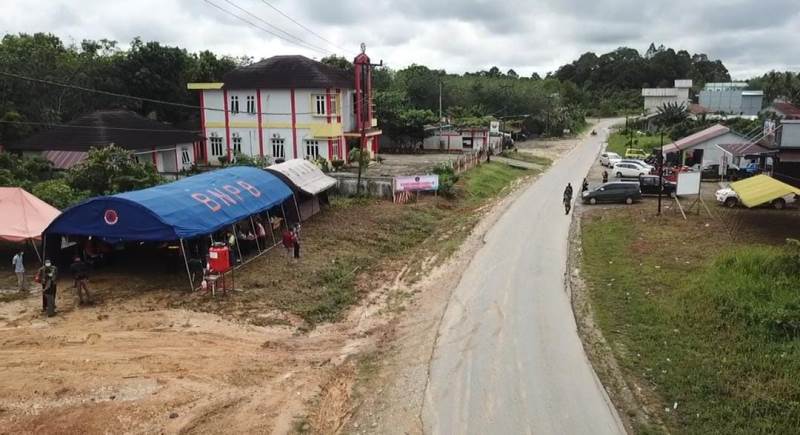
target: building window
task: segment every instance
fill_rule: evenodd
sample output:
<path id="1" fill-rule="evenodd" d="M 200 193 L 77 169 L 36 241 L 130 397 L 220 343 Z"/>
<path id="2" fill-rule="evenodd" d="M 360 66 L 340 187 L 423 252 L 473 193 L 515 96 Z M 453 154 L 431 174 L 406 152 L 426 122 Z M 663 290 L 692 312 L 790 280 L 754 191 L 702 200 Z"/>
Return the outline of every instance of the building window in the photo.
<path id="1" fill-rule="evenodd" d="M 311 160 L 316 160 L 319 156 L 319 142 L 316 140 L 305 140 L 305 158 Z"/>
<path id="2" fill-rule="evenodd" d="M 277 159 L 278 158 L 285 158 L 285 139 L 281 138 L 271 138 L 272 153 L 272 157 Z"/>
<path id="3" fill-rule="evenodd" d="M 210 138 L 211 146 L 211 156 L 223 156 L 223 147 L 222 138 L 218 136 L 213 136 Z"/>
<path id="4" fill-rule="evenodd" d="M 234 114 L 240 113 L 239 112 L 239 97 L 234 95 L 230 97 L 230 112 Z"/>
<path id="5" fill-rule="evenodd" d="M 315 105 L 315 114 L 319 116 L 323 116 L 327 114 L 326 105 L 326 100 L 325 95 L 318 94 L 313 96 L 314 101 Z"/>
<path id="6" fill-rule="evenodd" d="M 247 96 L 246 99 L 246 105 L 247 113 L 251 114 L 255 114 L 256 112 L 255 96 Z"/>
<path id="7" fill-rule="evenodd" d="M 470 135 L 470 137 L 463 137 L 462 140 L 462 147 L 468 149 L 472 149 L 473 147 L 473 139 Z"/>
<path id="8" fill-rule="evenodd" d="M 183 165 L 187 165 L 191 163 L 189 152 L 187 147 L 182 147 L 181 150 L 181 155 L 182 163 Z"/>
<path id="9" fill-rule="evenodd" d="M 241 154 L 242 150 L 242 137 L 237 133 L 235 133 L 232 137 L 233 153 L 236 154 Z"/>

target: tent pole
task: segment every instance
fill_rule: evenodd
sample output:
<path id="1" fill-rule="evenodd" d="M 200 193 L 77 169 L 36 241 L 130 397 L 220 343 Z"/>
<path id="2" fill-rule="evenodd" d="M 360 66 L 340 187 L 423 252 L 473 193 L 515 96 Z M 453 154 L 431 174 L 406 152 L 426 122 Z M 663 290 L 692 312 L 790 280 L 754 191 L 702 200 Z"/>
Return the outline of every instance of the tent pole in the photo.
<path id="1" fill-rule="evenodd" d="M 256 235 L 255 239 L 256 243 L 257 249 L 260 255 L 261 251 L 259 241 L 258 242 L 259 237 L 257 234 L 257 230 L 255 226 L 253 216 L 252 218 L 252 214 L 250 217 L 251 225 L 253 231 Z"/>
<path id="2" fill-rule="evenodd" d="M 181 250 L 183 257 L 188 278 L 190 282 L 190 292 L 194 292 L 194 288 L 193 279 L 191 273 L 189 269 L 188 262 L 184 245 L 184 240 L 181 238 L 180 240 L 179 238 Z"/>
<path id="3" fill-rule="evenodd" d="M 42 255 L 45 259 L 47 255 L 46 252 L 46 237 L 43 233 L 42 240 L 42 245 L 43 243 L 42 251 Z M 41 258 L 41 264 L 43 264 L 43 260 Z"/>
<path id="4" fill-rule="evenodd" d="M 287 222 L 284 206 L 282 202 L 281 205 L 281 209 L 283 217 L 284 222 L 288 230 L 289 227 L 288 222 L 288 220 Z"/>
<path id="5" fill-rule="evenodd" d="M 29 239 L 34 250 L 40 262 L 41 264 L 42 262 L 42 257 L 39 252 L 34 239 Z"/>
<path id="6" fill-rule="evenodd" d="M 233 236 L 236 240 L 236 246 L 238 254 L 238 257 L 239 261 L 244 261 L 242 256 L 241 247 L 241 242 L 238 238 L 238 236 L 236 230 L 236 226 L 234 223 L 232 226 Z M 234 264 L 234 267 L 236 267 L 236 264 Z"/>
<path id="7" fill-rule="evenodd" d="M 297 213 L 299 223 L 303 220 L 301 215 L 301 211 L 300 211 L 295 193 L 293 193 L 293 198 Z"/>
<path id="8" fill-rule="evenodd" d="M 270 228 L 270 232 L 272 236 L 273 242 L 273 246 L 277 245 L 277 241 L 275 235 L 273 225 L 272 227 L 271 217 L 268 210 L 267 211 L 267 216 Z"/>

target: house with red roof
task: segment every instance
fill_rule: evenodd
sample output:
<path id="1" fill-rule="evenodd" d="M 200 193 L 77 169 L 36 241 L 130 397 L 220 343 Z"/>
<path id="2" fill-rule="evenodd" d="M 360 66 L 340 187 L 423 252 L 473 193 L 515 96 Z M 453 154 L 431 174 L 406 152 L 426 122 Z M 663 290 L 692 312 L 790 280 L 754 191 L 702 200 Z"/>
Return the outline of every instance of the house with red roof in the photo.
<path id="1" fill-rule="evenodd" d="M 800 119 L 800 108 L 786 101 L 782 100 L 776 100 L 772 105 L 764 109 L 764 113 L 773 114 L 777 117 L 781 119 L 785 119 L 794 120 Z"/>

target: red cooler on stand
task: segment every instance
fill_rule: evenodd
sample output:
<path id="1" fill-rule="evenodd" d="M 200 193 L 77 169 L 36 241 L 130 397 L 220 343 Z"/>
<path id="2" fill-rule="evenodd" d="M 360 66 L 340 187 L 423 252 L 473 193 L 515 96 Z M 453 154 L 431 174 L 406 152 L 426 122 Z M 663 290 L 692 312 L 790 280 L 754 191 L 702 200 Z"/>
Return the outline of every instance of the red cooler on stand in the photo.
<path id="1" fill-rule="evenodd" d="M 231 266 L 229 255 L 229 248 L 226 246 L 214 246 L 209 249 L 209 268 L 211 272 L 222 273 L 227 272 Z"/>

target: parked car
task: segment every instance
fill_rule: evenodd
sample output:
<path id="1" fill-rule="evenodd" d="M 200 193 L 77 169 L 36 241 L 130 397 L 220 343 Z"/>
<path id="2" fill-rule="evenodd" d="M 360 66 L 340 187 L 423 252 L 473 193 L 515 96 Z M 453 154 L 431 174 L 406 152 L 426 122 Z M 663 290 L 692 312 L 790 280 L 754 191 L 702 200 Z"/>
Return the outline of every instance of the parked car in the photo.
<path id="1" fill-rule="evenodd" d="M 755 175 L 759 174 L 761 171 L 759 167 L 756 163 L 750 163 L 745 166 L 740 168 L 736 168 L 730 171 L 730 180 L 736 181 L 748 178 Z"/>
<path id="2" fill-rule="evenodd" d="M 602 202 L 621 202 L 630 204 L 641 199 L 641 193 L 639 184 L 635 182 L 627 182 L 617 181 L 603 184 L 592 190 L 583 192 L 582 197 L 582 201 L 593 205 Z"/>
<path id="3" fill-rule="evenodd" d="M 625 153 L 625 158 L 636 159 L 643 159 L 645 158 L 649 155 L 646 153 L 641 149 L 632 148 L 628 148 Z"/>
<path id="4" fill-rule="evenodd" d="M 643 175 L 648 175 L 650 171 L 646 168 L 637 164 L 631 163 L 616 163 L 612 169 L 612 173 L 618 178 L 637 178 Z"/>
<path id="5" fill-rule="evenodd" d="M 652 173 L 652 172 L 655 168 L 656 167 L 650 164 L 649 164 L 642 160 L 638 159 L 623 159 L 618 163 L 631 163 L 636 164 L 643 167 L 647 169 Z"/>
<path id="6" fill-rule="evenodd" d="M 659 191 L 659 175 L 644 175 L 639 178 L 640 188 L 642 195 L 658 195 Z M 661 191 L 663 194 L 671 197 L 675 195 L 677 184 L 668 180 L 664 179 L 661 185 Z"/>
<path id="7" fill-rule="evenodd" d="M 615 153 L 611 152 L 603 152 L 600 157 L 600 164 L 603 166 L 611 167 L 615 164 L 622 160 L 621 156 Z"/>
<path id="8" fill-rule="evenodd" d="M 738 196 L 734 190 L 730 188 L 724 188 L 716 191 L 715 195 L 716 199 L 720 204 L 730 208 L 738 206 L 740 202 Z M 796 200 L 796 195 L 791 194 L 775 199 L 763 206 L 770 206 L 776 209 L 784 209 L 786 205 L 794 203 Z"/>

